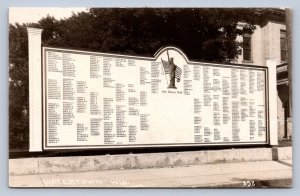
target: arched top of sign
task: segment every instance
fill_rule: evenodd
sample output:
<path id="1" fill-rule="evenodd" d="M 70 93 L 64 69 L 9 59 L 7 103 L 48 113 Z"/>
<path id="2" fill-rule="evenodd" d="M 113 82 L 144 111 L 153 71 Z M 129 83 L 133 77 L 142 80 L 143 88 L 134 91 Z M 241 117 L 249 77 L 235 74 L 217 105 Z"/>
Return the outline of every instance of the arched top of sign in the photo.
<path id="1" fill-rule="evenodd" d="M 189 59 L 188 58 L 183 51 L 178 48 L 177 48 L 173 46 L 168 46 L 166 47 L 162 47 L 154 54 L 154 58 L 157 59 L 159 59 L 160 55 L 161 56 L 168 51 L 172 51 L 176 52 L 187 62 L 189 62 Z"/>

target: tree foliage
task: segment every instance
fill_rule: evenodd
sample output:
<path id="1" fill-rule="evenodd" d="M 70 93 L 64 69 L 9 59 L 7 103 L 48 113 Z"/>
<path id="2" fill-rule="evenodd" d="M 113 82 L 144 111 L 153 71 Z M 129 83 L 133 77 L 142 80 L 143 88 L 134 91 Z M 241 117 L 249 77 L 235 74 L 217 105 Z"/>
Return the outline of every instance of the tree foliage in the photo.
<path id="1" fill-rule="evenodd" d="M 10 138 L 10 147 L 13 145 L 19 147 L 25 144 L 21 142 L 28 136 L 28 133 L 29 126 L 28 113 L 29 108 L 28 99 L 29 94 L 28 89 L 28 43 L 27 38 L 26 25 L 21 25 L 17 24 L 15 25 L 10 25 L 9 28 L 9 70 L 10 74 L 9 79 L 10 79 L 9 86 L 9 126 L 10 130 L 9 134 Z"/>
<path id="2" fill-rule="evenodd" d="M 160 47 L 171 45 L 181 48 L 187 55 L 191 59 L 211 61 L 228 62 L 237 57 L 241 52 L 241 43 L 236 41 L 236 37 L 245 33 L 250 33 L 255 29 L 254 22 L 255 10 L 249 9 L 178 9 L 173 8 L 161 9 L 157 8 L 129 9 L 116 8 L 112 9 L 103 9 L 93 8 L 86 12 L 82 12 L 75 14 L 68 18 L 57 20 L 54 17 L 48 16 L 33 24 L 9 24 L 9 31 L 10 100 L 9 117 L 10 136 L 11 140 L 10 147 L 14 148 L 22 146 L 22 138 L 28 138 L 29 127 L 28 104 L 28 46 L 26 26 L 43 28 L 42 39 L 43 46 L 50 46 L 107 52 L 122 53 L 126 54 L 152 56 Z M 244 26 L 238 27 L 240 21 L 246 22 Z"/>

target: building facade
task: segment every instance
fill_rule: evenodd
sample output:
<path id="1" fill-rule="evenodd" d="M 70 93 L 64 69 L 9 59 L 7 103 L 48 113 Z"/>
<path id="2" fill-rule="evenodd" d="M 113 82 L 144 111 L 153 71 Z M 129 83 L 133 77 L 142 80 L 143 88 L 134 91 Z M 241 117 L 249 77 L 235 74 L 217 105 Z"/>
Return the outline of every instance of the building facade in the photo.
<path id="1" fill-rule="evenodd" d="M 276 61 L 277 69 L 277 84 L 278 96 L 277 100 L 278 116 L 278 139 L 291 138 L 292 132 L 291 120 L 292 118 L 291 111 L 290 90 L 289 84 L 290 82 L 288 70 L 291 64 L 289 57 L 292 51 L 288 51 L 288 37 L 286 19 L 286 14 L 284 9 L 273 9 L 268 8 L 264 9 L 259 9 L 257 12 L 256 28 L 253 33 L 237 37 L 237 41 L 243 42 L 242 54 L 235 60 L 235 63 L 244 64 L 265 65 L 268 58 Z"/>

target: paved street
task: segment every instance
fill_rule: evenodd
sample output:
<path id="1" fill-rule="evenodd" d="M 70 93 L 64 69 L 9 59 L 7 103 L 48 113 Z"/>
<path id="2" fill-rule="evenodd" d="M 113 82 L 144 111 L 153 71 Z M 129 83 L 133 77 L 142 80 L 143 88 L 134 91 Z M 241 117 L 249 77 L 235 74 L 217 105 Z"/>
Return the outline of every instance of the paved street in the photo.
<path id="1" fill-rule="evenodd" d="M 184 187 L 182 188 L 205 187 L 276 187 L 280 186 L 287 187 L 291 187 L 292 171 L 292 160 L 285 160 L 283 161 L 262 161 L 250 162 L 228 163 L 193 165 L 177 167 L 142 169 L 116 170 L 79 172 L 75 173 L 55 173 L 47 174 L 25 175 L 9 175 L 9 183 L 10 187 L 118 187 L 125 188 L 129 187 L 140 188 L 144 187 L 149 188 L 154 187 L 169 188 Z"/>

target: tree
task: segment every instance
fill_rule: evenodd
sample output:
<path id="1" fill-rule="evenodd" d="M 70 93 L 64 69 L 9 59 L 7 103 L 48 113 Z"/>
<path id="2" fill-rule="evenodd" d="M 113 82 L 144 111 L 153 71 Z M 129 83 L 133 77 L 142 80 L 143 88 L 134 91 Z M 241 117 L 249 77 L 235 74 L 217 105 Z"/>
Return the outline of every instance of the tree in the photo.
<path id="1" fill-rule="evenodd" d="M 29 94 L 28 89 L 28 54 L 26 25 L 21 25 L 17 24 L 15 25 L 10 25 L 9 38 L 9 74 L 10 72 L 9 81 L 9 126 L 10 130 L 9 134 L 10 140 L 10 147 L 18 148 L 22 147 L 26 141 L 26 137 L 28 137 L 29 123 L 28 113 L 29 105 L 28 98 Z"/>
<path id="2" fill-rule="evenodd" d="M 162 9 L 158 8 L 126 9 L 119 8 L 109 9 L 99 9 L 93 8 L 86 12 L 81 12 L 73 15 L 69 18 L 57 20 L 53 17 L 48 16 L 42 19 L 38 23 L 28 24 L 10 24 L 9 29 L 9 39 L 10 95 L 9 122 L 11 143 L 10 148 L 22 147 L 28 150 L 28 141 L 26 141 L 29 132 L 28 103 L 28 51 L 26 26 L 43 28 L 42 41 L 44 46 L 50 46 L 89 50 L 104 52 L 124 53 L 124 54 L 152 56 L 159 48 L 169 45 L 173 45 L 182 49 L 187 55 L 191 59 L 211 61 L 228 62 L 237 57 L 241 52 L 241 43 L 236 41 L 236 37 L 245 33 L 251 33 L 255 28 L 254 23 L 255 9 L 220 9 L 216 8 L 212 9 L 180 9 L 174 8 Z M 241 28 L 237 28 L 241 20 L 246 22 Z M 19 141 L 25 138 L 26 145 Z M 20 144 L 18 147 L 12 144 Z"/>

